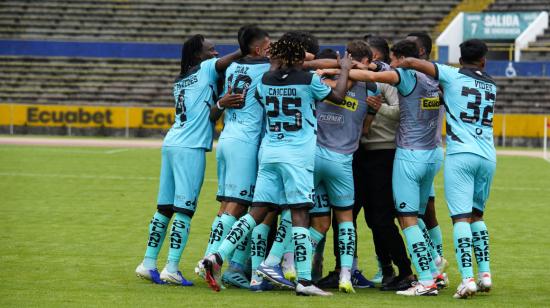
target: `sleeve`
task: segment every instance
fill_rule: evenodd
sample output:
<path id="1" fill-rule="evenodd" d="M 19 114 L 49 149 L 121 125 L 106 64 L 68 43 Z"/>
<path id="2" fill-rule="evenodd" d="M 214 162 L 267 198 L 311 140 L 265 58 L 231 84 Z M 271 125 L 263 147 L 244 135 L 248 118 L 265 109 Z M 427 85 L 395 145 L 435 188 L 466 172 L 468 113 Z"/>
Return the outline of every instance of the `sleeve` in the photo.
<path id="1" fill-rule="evenodd" d="M 458 71 L 458 69 L 454 67 L 437 63 L 434 63 L 436 74 L 434 79 L 439 81 L 444 84 L 447 84 L 451 82 L 456 79 L 456 75 Z"/>
<path id="2" fill-rule="evenodd" d="M 382 104 L 378 112 L 378 114 L 393 120 L 398 121 L 400 116 L 399 100 L 396 88 L 386 84 L 378 83 L 378 88 L 380 91 L 384 100 L 388 104 Z"/>
<path id="3" fill-rule="evenodd" d="M 410 95 L 415 88 L 416 86 L 416 74 L 414 70 L 405 69 L 401 68 L 398 68 L 394 70 L 398 74 L 399 78 L 399 79 L 398 83 L 394 85 L 402 96 L 406 96 Z"/>
<path id="4" fill-rule="evenodd" d="M 313 98 L 317 101 L 321 101 L 325 99 L 331 92 L 332 91 L 330 87 L 321 81 L 320 76 L 316 75 L 318 74 L 313 74 L 312 80 L 310 85 L 310 89 L 312 93 Z"/>
<path id="5" fill-rule="evenodd" d="M 204 69 L 205 74 L 211 82 L 216 82 L 219 77 L 218 71 L 216 69 L 216 63 L 218 59 L 219 58 L 214 58 L 203 61 L 201 65 L 201 69 Z"/>

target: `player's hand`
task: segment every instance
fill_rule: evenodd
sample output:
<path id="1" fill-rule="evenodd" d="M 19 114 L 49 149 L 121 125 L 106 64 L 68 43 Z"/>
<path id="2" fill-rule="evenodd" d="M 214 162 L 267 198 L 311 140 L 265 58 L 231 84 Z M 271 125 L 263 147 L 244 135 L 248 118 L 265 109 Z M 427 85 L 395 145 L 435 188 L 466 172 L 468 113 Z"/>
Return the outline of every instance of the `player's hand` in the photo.
<path id="1" fill-rule="evenodd" d="M 315 59 L 315 55 L 311 53 L 307 52 L 305 54 L 305 61 L 311 61 Z"/>
<path id="2" fill-rule="evenodd" d="M 353 66 L 351 55 L 346 51 L 343 58 L 340 58 L 339 53 L 337 55 L 337 60 L 339 65 L 342 70 L 350 70 Z"/>
<path id="3" fill-rule="evenodd" d="M 367 105 L 371 107 L 377 111 L 379 111 L 380 108 L 382 104 L 382 99 L 380 95 L 376 95 L 378 96 L 368 96 L 367 99 Z"/>
<path id="4" fill-rule="evenodd" d="M 219 105 L 224 108 L 236 108 L 241 107 L 244 101 L 244 97 L 243 94 L 232 94 L 232 89 L 233 88 L 229 87 L 227 92 L 219 101 Z"/>
<path id="5" fill-rule="evenodd" d="M 369 69 L 369 66 L 362 63 L 356 60 L 352 60 L 352 66 L 353 64 L 352 68 L 357 69 L 361 69 L 365 70 Z"/>

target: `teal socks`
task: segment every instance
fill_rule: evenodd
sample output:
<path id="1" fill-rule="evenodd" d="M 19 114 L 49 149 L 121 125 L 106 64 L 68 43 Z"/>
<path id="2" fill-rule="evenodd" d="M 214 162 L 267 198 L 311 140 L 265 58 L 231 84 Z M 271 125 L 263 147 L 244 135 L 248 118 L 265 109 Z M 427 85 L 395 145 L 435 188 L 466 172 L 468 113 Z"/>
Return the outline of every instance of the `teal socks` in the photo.
<path id="1" fill-rule="evenodd" d="M 222 242 L 229 233 L 233 225 L 237 220 L 234 216 L 224 213 L 219 219 L 217 225 L 212 233 L 211 238 L 209 244 L 210 245 L 209 249 L 206 253 L 206 255 L 212 254 L 218 252 L 218 248 L 219 248 Z"/>
<path id="2" fill-rule="evenodd" d="M 226 237 L 223 240 L 217 251 L 224 262 L 228 257 L 235 249 L 239 243 L 242 239 L 248 237 L 248 236 L 256 225 L 254 218 L 250 214 L 246 214 L 234 223 Z M 225 215 L 225 213 L 222 217 L 222 220 Z"/>
<path id="3" fill-rule="evenodd" d="M 356 234 L 353 222 L 341 222 L 338 226 L 338 245 L 339 245 L 341 268 L 346 268 L 351 269 L 353 266 L 355 251 Z"/>
<path id="4" fill-rule="evenodd" d="M 208 244 L 204 254 L 204 256 L 207 256 L 211 250 L 211 246 L 214 241 L 213 240 L 214 235 L 216 231 L 216 229 L 220 219 L 220 216 L 216 215 L 215 219 L 213 221 L 211 228 Z"/>
<path id="5" fill-rule="evenodd" d="M 168 253 L 167 271 L 174 273 L 178 271 L 178 267 L 182 254 L 187 242 L 189 234 L 190 228 L 190 223 L 191 219 L 188 215 L 181 213 L 176 213 L 172 226 L 170 237 L 170 247 Z"/>
<path id="6" fill-rule="evenodd" d="M 292 226 L 291 215 L 290 210 L 286 210 L 282 212 L 279 227 L 278 226 L 276 237 L 273 243 L 270 251 L 264 263 L 269 266 L 274 266 L 280 264 L 284 254 L 290 251 L 290 252 L 294 252 L 294 246 L 292 242 Z"/>
<path id="7" fill-rule="evenodd" d="M 148 269 L 153 269 L 157 268 L 157 261 L 158 255 L 161 249 L 166 233 L 170 218 L 163 215 L 156 211 L 150 223 L 149 228 L 149 237 L 146 250 L 145 255 L 143 262 L 144 267 Z"/>
<path id="8" fill-rule="evenodd" d="M 478 222 L 471 223 L 472 239 L 473 248 L 476 259 L 477 264 L 479 273 L 490 272 L 490 265 L 489 242 L 489 235 L 484 221 L 476 221 Z"/>
<path id="9" fill-rule="evenodd" d="M 429 230 L 428 229 L 428 233 L 436 250 L 439 255 L 439 256 L 443 257 L 443 245 L 441 229 L 440 229 L 439 225 Z"/>
<path id="10" fill-rule="evenodd" d="M 298 280 L 302 280 L 311 281 L 311 270 L 312 246 L 311 242 L 309 229 L 302 227 L 296 227 L 292 226 L 292 232 L 293 236 L 292 237 L 294 244 L 295 254 L 294 252 L 295 259 L 295 263 L 297 274 Z"/>
<path id="11" fill-rule="evenodd" d="M 325 236 L 314 228 L 310 226 L 309 230 L 312 244 L 312 247 L 313 251 L 317 251 L 316 250 L 318 243 L 322 241 L 322 240 Z"/>
<path id="12" fill-rule="evenodd" d="M 437 266 L 435 262 L 439 257 L 439 256 L 432 242 L 424 222 L 421 218 L 418 218 L 417 222 L 420 229 L 423 235 L 425 241 L 428 247 L 429 252 L 428 257 L 429 258 L 430 270 L 432 274 L 434 277 L 440 274 L 438 270 Z"/>
<path id="13" fill-rule="evenodd" d="M 251 238 L 251 265 L 252 273 L 254 274 L 259 265 L 263 262 L 266 256 L 267 252 L 267 245 L 268 235 L 270 230 L 270 226 L 262 223 L 256 226 L 253 230 Z"/>
<path id="14" fill-rule="evenodd" d="M 458 222 L 454 224 L 453 231 L 453 235 L 456 257 L 458 265 L 458 268 L 463 280 L 466 279 L 473 278 L 472 255 L 472 233 L 471 228 L 469 223 L 465 222 Z"/>
<path id="15" fill-rule="evenodd" d="M 251 252 L 251 243 L 250 239 L 252 234 L 251 232 L 247 237 L 243 237 L 238 244 L 235 249 L 232 258 L 231 256 L 231 261 L 239 265 L 243 268 L 245 267 L 247 261 L 250 256 Z"/>
<path id="16" fill-rule="evenodd" d="M 412 262 L 418 274 L 418 279 L 421 283 L 433 280 L 430 270 L 429 255 L 429 250 L 428 246 L 425 241 L 421 231 L 417 224 L 404 229 L 403 232 L 405 236 L 409 252 L 411 256 Z"/>

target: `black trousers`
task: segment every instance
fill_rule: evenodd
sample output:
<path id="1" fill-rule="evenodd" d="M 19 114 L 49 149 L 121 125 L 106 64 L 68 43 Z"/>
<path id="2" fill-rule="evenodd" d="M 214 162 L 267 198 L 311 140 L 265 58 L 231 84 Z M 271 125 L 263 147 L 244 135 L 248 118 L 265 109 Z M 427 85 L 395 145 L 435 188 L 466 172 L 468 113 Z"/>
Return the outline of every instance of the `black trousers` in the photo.
<path id="1" fill-rule="evenodd" d="M 353 213 L 354 225 L 357 226 L 357 218 L 362 208 L 367 225 L 371 229 L 376 253 L 381 264 L 388 266 L 393 263 L 399 268 L 399 274 L 403 276 L 412 274 L 410 261 L 403 240 L 395 223 L 396 213 L 394 205 L 392 189 L 392 180 L 393 162 L 395 154 L 395 149 L 383 150 L 374 150 L 366 151 L 361 145 L 354 155 L 353 164 L 355 195 L 355 201 Z M 337 267 L 340 266 L 337 231 L 337 223 L 333 220 L 333 227 L 335 254 Z M 356 254 L 358 250 L 356 245 Z"/>

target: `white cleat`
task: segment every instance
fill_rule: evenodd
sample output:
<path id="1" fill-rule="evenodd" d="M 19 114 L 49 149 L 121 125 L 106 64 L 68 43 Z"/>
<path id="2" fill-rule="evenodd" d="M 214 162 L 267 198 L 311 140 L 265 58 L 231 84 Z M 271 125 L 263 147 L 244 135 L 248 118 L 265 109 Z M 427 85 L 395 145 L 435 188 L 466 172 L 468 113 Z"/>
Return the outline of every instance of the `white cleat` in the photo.
<path id="1" fill-rule="evenodd" d="M 401 291 L 397 291 L 396 294 L 400 295 L 409 296 L 437 296 L 438 294 L 438 289 L 436 285 L 434 284 L 430 286 L 425 286 L 419 282 L 415 282 L 412 287 L 406 290 Z"/>
<path id="2" fill-rule="evenodd" d="M 178 271 L 174 273 L 169 272 L 166 267 L 165 267 L 160 274 L 160 279 L 165 282 L 169 284 L 171 284 L 183 286 L 191 286 L 194 284 L 186 279 L 185 279 L 180 271 Z"/>
<path id="3" fill-rule="evenodd" d="M 440 257 L 439 261 L 436 265 L 438 269 L 439 273 L 445 273 L 445 271 L 449 264 L 447 260 L 445 258 L 441 257 Z"/>
<path id="4" fill-rule="evenodd" d="M 309 296 L 313 295 L 314 296 L 330 296 L 334 295 L 331 292 L 327 292 L 320 289 L 314 285 L 312 284 L 308 286 L 305 286 L 300 283 L 299 282 L 296 286 L 296 295 L 301 296 Z"/>
<path id="5" fill-rule="evenodd" d="M 484 273 L 479 273 L 479 275 L 477 283 L 477 287 L 479 292 L 488 292 L 490 291 L 492 287 L 492 283 L 491 274 L 486 272 Z"/>
<path id="6" fill-rule="evenodd" d="M 458 287 L 456 292 L 453 296 L 453 298 L 458 299 L 465 299 L 471 296 L 475 295 L 476 291 L 477 293 L 477 288 L 475 280 L 471 278 L 466 281 L 462 281 L 460 285 Z"/>

